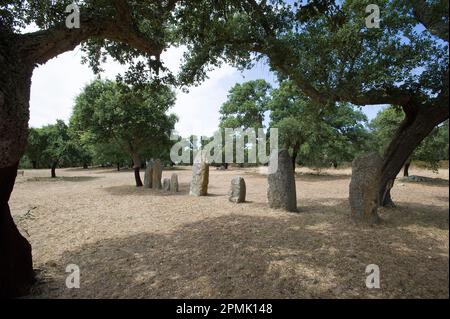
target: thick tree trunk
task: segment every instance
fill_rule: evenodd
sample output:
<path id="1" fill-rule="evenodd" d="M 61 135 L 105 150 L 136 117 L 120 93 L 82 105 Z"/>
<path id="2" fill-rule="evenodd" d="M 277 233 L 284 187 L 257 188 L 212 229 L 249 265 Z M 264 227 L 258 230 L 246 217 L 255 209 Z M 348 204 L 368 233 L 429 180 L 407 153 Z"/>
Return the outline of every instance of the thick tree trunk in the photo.
<path id="1" fill-rule="evenodd" d="M 28 132 L 29 104 L 32 71 L 33 67 L 21 59 L 16 47 L 11 42 L 9 36 L 0 35 L 0 42 L 0 298 L 9 298 L 22 296 L 28 294 L 30 288 L 34 281 L 34 274 L 32 264 L 31 246 L 18 230 L 11 215 L 8 203 L 15 181 L 19 161 L 23 154 L 26 146 Z"/>
<path id="2" fill-rule="evenodd" d="M 8 203 L 14 185 L 17 172 L 18 164 L 12 166 L 0 168 L 0 298 L 7 298 L 23 296 L 28 294 L 30 288 L 35 280 L 32 262 L 32 255 L 31 246 L 25 238 L 20 233 L 16 226 L 12 217 Z"/>
<path id="3" fill-rule="evenodd" d="M 56 178 L 56 174 L 57 162 L 54 162 L 51 167 L 51 178 Z"/>
<path id="4" fill-rule="evenodd" d="M 428 136 L 434 127 L 446 120 L 449 116 L 449 110 L 447 105 L 441 106 L 425 107 L 406 109 L 406 116 L 388 147 L 383 157 L 383 165 L 381 175 L 379 193 L 379 204 L 382 206 L 394 206 L 391 196 L 390 191 L 394 183 L 396 177 L 406 162 L 413 152 L 426 136 Z"/>
<path id="5" fill-rule="evenodd" d="M 24 153 L 27 141 L 28 129 L 30 92 L 32 73 L 35 66 L 42 64 L 62 53 L 72 50 L 80 43 L 90 38 L 105 39 L 126 43 L 135 48 L 150 55 L 159 56 L 164 46 L 158 41 L 154 41 L 147 36 L 139 32 L 131 12 L 119 2 L 114 2 L 115 15 L 99 16 L 91 16 L 86 10 L 80 14 L 82 27 L 78 29 L 68 29 L 63 22 L 49 29 L 25 34 L 14 34 L 0 27 L 0 297 L 15 297 L 27 294 L 33 281 L 33 274 L 30 245 L 18 232 L 10 213 L 8 201 L 13 188 L 19 160 Z M 172 3 L 164 8 L 169 12 L 173 7 Z"/>

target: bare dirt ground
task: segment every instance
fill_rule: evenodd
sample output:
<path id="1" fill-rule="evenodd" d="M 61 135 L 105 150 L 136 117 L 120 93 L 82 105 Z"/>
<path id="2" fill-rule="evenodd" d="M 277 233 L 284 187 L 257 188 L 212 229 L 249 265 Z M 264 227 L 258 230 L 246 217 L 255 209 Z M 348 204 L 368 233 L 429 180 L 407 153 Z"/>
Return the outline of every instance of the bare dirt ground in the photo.
<path id="1" fill-rule="evenodd" d="M 163 178 L 178 172 L 181 186 L 179 194 L 134 187 L 132 171 L 116 172 L 111 169 L 66 169 L 57 171 L 61 179 L 49 180 L 49 170 L 26 170 L 24 176 L 19 176 L 10 202 L 14 217 L 22 232 L 33 245 L 34 268 L 38 269 L 39 282 L 33 289 L 33 298 L 449 298 L 449 210 L 448 168 L 437 174 L 412 167 L 411 174 L 435 178 L 434 182 L 420 183 L 398 181 L 392 192 L 397 208 L 381 209 L 383 224 L 371 227 L 354 224 L 350 218 L 347 200 L 350 170 L 327 170 L 318 176 L 306 169 L 298 169 L 296 180 L 299 214 L 270 210 L 266 204 L 267 178 L 257 169 L 232 169 L 228 171 L 210 170 L 209 196 L 200 198 L 188 196 L 191 168 L 163 172 Z M 247 204 L 228 203 L 227 194 L 231 178 L 236 175 L 244 176 L 247 184 Z M 368 264 L 378 264 L 381 274 L 381 289 L 367 289 L 365 269 Z M 69 263 L 78 265 L 81 273 L 81 289 L 66 289 L 66 267 Z"/>

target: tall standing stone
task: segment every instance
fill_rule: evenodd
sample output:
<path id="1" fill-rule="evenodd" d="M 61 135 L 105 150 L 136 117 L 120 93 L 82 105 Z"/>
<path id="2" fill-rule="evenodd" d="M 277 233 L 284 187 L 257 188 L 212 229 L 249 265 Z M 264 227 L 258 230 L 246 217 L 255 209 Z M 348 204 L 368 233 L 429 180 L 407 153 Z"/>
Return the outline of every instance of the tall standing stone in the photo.
<path id="1" fill-rule="evenodd" d="M 246 194 L 246 184 L 244 178 L 238 176 L 232 179 L 229 194 L 229 201 L 236 203 L 241 203 L 245 202 Z"/>
<path id="2" fill-rule="evenodd" d="M 168 178 L 164 178 L 163 181 L 163 190 L 166 191 L 170 191 L 170 179 Z"/>
<path id="3" fill-rule="evenodd" d="M 269 208 L 282 209 L 292 212 L 297 212 L 296 188 L 294 172 L 292 166 L 292 161 L 287 150 L 279 150 L 278 157 L 278 163 L 276 171 L 269 174 L 268 177 L 268 191 L 267 193 Z"/>
<path id="4" fill-rule="evenodd" d="M 352 217 L 357 220 L 369 223 L 376 223 L 380 220 L 377 212 L 379 199 L 379 190 L 381 175 L 381 170 L 383 163 L 382 157 L 376 152 L 370 152 L 372 153 L 365 154 L 355 159 L 352 164 L 352 175 L 349 190 L 349 200 L 351 209 Z"/>
<path id="5" fill-rule="evenodd" d="M 156 160 L 155 160 L 153 164 L 152 183 L 152 187 L 155 189 L 161 189 L 162 187 L 161 183 L 162 173 L 162 165 L 160 160 L 158 159 Z"/>
<path id="6" fill-rule="evenodd" d="M 206 196 L 208 187 L 209 179 L 209 165 L 206 161 L 206 159 L 203 153 L 204 152 L 200 152 L 194 161 L 192 172 L 192 180 L 190 186 L 190 195 L 197 196 Z"/>
<path id="7" fill-rule="evenodd" d="M 178 178 L 177 174 L 173 173 L 171 176 L 170 183 L 170 188 L 171 192 L 177 192 L 179 191 L 179 187 Z"/>
<path id="8" fill-rule="evenodd" d="M 153 161 L 147 161 L 146 164 L 146 168 L 144 178 L 144 187 L 148 188 L 152 188 L 153 170 Z"/>

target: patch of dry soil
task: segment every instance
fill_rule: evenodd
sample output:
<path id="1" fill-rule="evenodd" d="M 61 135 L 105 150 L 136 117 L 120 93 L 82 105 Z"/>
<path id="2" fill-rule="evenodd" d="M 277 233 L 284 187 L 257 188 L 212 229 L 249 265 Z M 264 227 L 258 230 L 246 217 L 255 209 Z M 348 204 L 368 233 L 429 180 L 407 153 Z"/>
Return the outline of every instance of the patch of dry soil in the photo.
<path id="1" fill-rule="evenodd" d="M 179 173 L 180 193 L 173 194 L 133 186 L 133 175 L 131 171 L 118 172 L 104 169 L 68 169 L 56 171 L 62 178 L 50 181 L 48 170 L 26 170 L 24 176 L 19 176 L 10 202 L 14 217 L 23 233 L 33 245 L 34 266 L 38 270 L 40 282 L 33 289 L 33 298 L 184 298 L 449 298 L 449 273 L 448 170 L 441 170 L 439 175 L 419 169 L 411 169 L 414 175 L 440 178 L 437 183 L 412 183 L 398 181 L 393 191 L 393 197 L 398 206 L 390 209 L 380 209 L 384 224 L 371 227 L 356 225 L 350 220 L 347 200 L 350 170 L 328 170 L 318 176 L 306 169 L 298 169 L 296 179 L 299 214 L 270 210 L 266 204 L 267 179 L 259 169 L 231 169 L 227 171 L 210 170 L 209 197 L 198 198 L 187 195 L 191 174 L 189 167 L 172 171 L 163 171 L 163 177 L 169 177 L 172 172 Z M 228 203 L 227 194 L 232 176 L 243 175 L 247 184 L 247 204 Z M 368 264 L 378 264 L 381 272 L 381 289 L 367 289 L 365 269 Z M 81 274 L 81 289 L 67 289 L 65 284 L 67 264 L 78 264 Z"/>

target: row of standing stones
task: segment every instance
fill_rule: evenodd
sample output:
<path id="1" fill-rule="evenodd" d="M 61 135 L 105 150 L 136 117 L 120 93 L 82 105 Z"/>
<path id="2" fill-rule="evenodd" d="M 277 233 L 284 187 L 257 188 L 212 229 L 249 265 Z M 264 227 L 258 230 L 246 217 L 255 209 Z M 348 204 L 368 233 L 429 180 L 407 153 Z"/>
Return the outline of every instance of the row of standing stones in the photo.
<path id="1" fill-rule="evenodd" d="M 278 168 L 276 172 L 268 175 L 268 183 L 269 185 L 267 195 L 269 207 L 276 209 L 283 209 L 292 212 L 297 212 L 297 206 L 295 180 L 291 159 L 287 150 L 281 150 L 278 155 Z M 190 186 L 190 195 L 197 196 L 207 196 L 209 177 L 209 164 L 205 160 L 200 160 L 194 163 L 192 171 L 192 180 Z M 237 176 L 232 179 L 229 194 L 229 201 L 236 203 L 241 203 L 245 202 L 246 196 L 246 184 L 244 178 Z"/>
<path id="2" fill-rule="evenodd" d="M 174 192 L 174 193 L 179 191 L 179 187 L 178 178 L 177 174 L 172 174 L 170 179 L 165 177 L 161 183 L 162 171 L 163 167 L 160 160 L 158 159 L 154 161 L 149 161 L 146 163 L 146 167 L 144 179 L 144 187 L 148 188 L 161 189 L 168 191 Z"/>
<path id="3" fill-rule="evenodd" d="M 378 192 L 379 178 L 383 161 L 381 156 L 377 152 L 372 152 L 361 156 L 353 161 L 352 166 L 352 175 L 349 190 L 349 198 L 352 215 L 357 219 L 361 219 L 375 223 L 380 220 L 377 213 L 378 203 Z M 290 212 L 297 212 L 297 205 L 295 175 L 288 150 L 280 150 L 278 154 L 278 167 L 276 171 L 268 175 L 268 184 L 267 197 L 269 207 L 273 209 L 281 209 Z M 178 175 L 172 174 L 171 178 L 165 178 L 161 184 L 162 170 L 162 165 L 160 160 L 147 162 L 147 167 L 145 173 L 144 185 L 148 188 L 162 189 L 166 191 L 179 192 Z M 189 194 L 193 196 L 207 196 L 208 192 L 209 174 L 209 169 L 210 165 L 205 161 L 200 159 L 194 163 L 192 170 L 192 180 L 190 184 L 190 190 Z M 246 199 L 246 184 L 244 178 L 237 176 L 232 179 L 229 194 L 229 201 L 236 203 L 244 203 Z"/>

